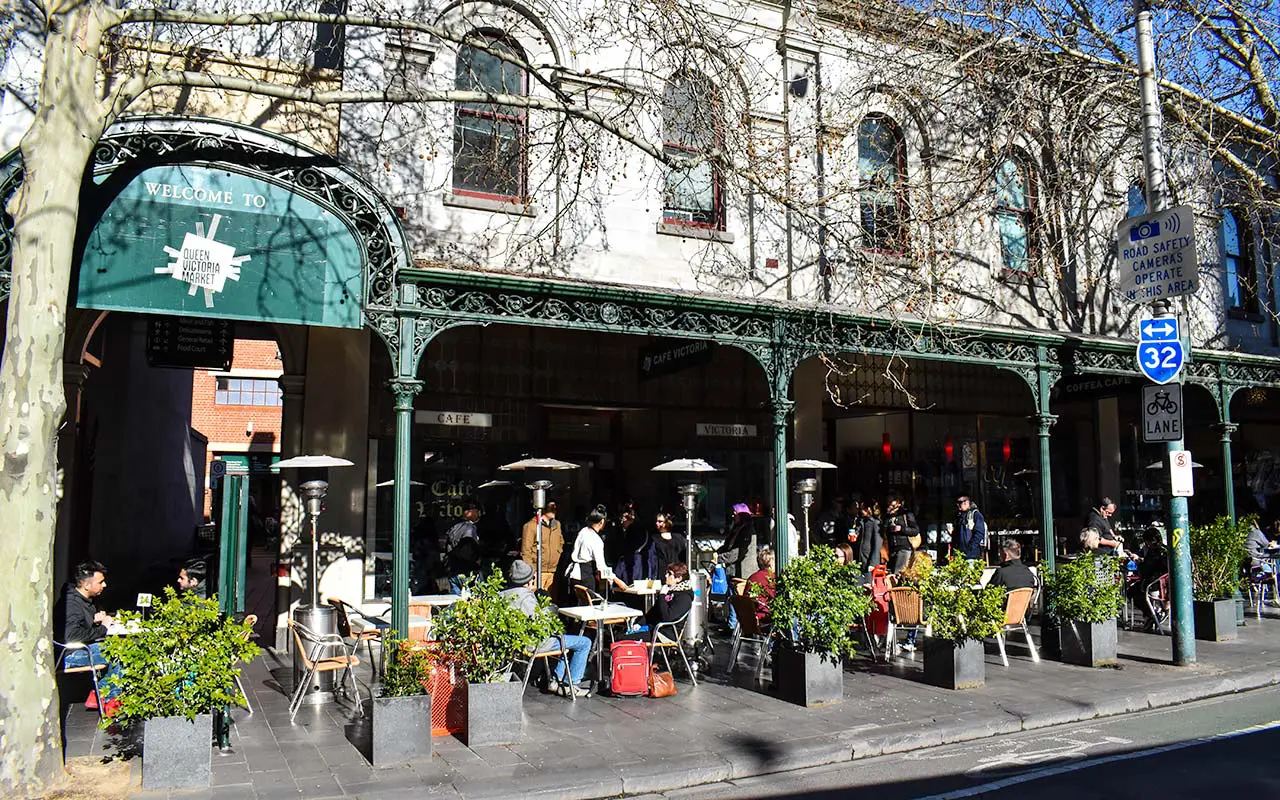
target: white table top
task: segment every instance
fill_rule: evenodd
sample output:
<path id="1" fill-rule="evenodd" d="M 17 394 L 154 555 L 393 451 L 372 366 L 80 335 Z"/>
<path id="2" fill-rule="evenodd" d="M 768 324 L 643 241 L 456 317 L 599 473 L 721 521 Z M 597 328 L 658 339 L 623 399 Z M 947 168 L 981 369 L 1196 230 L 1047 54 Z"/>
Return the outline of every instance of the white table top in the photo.
<path id="1" fill-rule="evenodd" d="M 583 621 L 599 621 L 607 619 L 616 619 L 623 618 L 628 619 L 642 616 L 643 612 L 625 605 L 615 604 L 610 604 L 602 606 L 583 606 L 563 607 L 559 609 L 559 613 L 572 619 Z"/>
<path id="2" fill-rule="evenodd" d="M 655 595 L 662 591 L 663 585 L 659 584 L 651 587 L 646 585 L 638 584 L 633 583 L 625 589 L 620 589 L 616 590 L 624 593 L 638 595 Z"/>

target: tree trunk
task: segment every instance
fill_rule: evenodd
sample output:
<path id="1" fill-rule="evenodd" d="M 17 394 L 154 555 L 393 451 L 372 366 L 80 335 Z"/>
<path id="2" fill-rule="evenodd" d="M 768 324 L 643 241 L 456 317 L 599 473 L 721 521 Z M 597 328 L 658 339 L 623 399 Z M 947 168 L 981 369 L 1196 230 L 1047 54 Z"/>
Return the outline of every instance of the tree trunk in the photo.
<path id="1" fill-rule="evenodd" d="M 0 560 L 0 618 L 8 623 L 0 655 L 0 796 L 33 796 L 62 778 L 61 746 L 51 640 L 52 562 L 57 507 L 56 436 L 65 408 L 62 374 L 66 311 L 81 183 L 96 143 L 105 125 L 94 91 L 101 30 L 108 13 L 100 0 L 91 0 L 54 15 L 45 36 L 44 64 L 36 117 L 21 145 L 25 178 L 10 207 L 15 226 L 6 344 L 0 368 L 0 517 L 4 526 L 5 555 Z"/>

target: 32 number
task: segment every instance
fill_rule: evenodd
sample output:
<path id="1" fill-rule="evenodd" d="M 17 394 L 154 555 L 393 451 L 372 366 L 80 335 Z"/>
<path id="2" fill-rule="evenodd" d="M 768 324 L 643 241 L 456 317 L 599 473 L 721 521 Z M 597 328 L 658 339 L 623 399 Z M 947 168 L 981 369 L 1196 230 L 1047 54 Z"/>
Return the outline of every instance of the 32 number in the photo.
<path id="1" fill-rule="evenodd" d="M 1178 365 L 1178 351 L 1176 347 L 1169 345 L 1145 348 L 1143 352 L 1144 359 L 1143 365 L 1149 369 L 1175 369 Z"/>

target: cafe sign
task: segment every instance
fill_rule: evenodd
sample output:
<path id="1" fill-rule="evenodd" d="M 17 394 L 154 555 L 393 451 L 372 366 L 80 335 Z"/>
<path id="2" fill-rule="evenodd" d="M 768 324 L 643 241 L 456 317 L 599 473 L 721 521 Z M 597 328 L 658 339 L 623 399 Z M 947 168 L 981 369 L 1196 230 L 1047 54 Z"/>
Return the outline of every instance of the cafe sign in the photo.
<path id="1" fill-rule="evenodd" d="M 486 428 L 492 428 L 492 414 L 475 412 L 418 410 L 415 415 L 415 419 L 418 424 Z"/>

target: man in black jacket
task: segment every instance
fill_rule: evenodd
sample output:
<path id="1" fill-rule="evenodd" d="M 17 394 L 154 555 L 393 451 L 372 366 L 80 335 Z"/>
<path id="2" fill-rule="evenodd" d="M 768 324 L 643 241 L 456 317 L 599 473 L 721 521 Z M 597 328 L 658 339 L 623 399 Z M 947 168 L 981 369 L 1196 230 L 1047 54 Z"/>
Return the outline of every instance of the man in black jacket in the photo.
<path id="1" fill-rule="evenodd" d="M 1020 543 L 1014 539 L 1005 539 L 1002 544 L 1003 559 L 1001 565 L 993 575 L 989 585 L 999 587 L 1004 587 L 1009 590 L 1024 588 L 1033 588 L 1037 585 L 1035 575 L 1020 560 L 1021 548 Z"/>
<path id="2" fill-rule="evenodd" d="M 100 562 L 86 561 L 77 565 L 55 612 L 55 629 L 59 634 L 61 643 L 65 645 L 76 643 L 85 646 L 67 652 L 64 662 L 65 667 L 73 667 L 107 663 L 102 655 L 98 644 L 107 634 L 107 628 L 115 620 L 105 612 L 98 610 L 94 601 L 106 587 L 105 568 Z M 109 663 L 103 680 L 116 674 L 116 667 Z M 113 693 L 109 685 L 105 688 L 103 701 L 110 699 Z"/>

